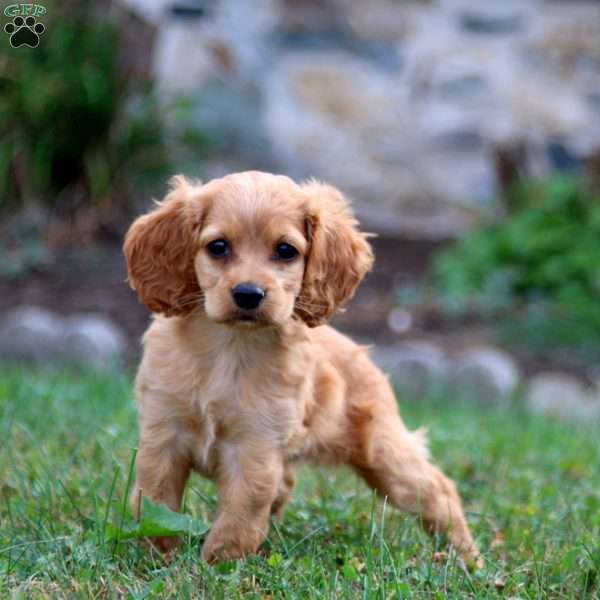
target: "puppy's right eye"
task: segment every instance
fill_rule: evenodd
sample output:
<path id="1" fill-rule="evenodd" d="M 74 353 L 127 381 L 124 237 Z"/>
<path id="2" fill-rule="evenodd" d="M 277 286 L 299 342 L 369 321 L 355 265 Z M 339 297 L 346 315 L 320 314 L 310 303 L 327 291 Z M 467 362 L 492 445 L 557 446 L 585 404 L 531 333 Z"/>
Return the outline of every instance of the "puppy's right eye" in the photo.
<path id="1" fill-rule="evenodd" d="M 206 247 L 209 254 L 214 257 L 218 258 L 228 256 L 230 251 L 229 245 L 227 241 L 222 239 L 218 239 L 209 243 Z"/>

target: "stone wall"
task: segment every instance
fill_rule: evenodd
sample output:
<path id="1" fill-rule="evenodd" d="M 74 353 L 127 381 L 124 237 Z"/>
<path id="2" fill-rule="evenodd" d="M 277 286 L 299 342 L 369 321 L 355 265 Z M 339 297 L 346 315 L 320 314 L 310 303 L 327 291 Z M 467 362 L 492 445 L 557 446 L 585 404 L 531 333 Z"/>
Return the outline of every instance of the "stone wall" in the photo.
<path id="1" fill-rule="evenodd" d="M 134 9 L 156 24 L 158 34 L 154 49 L 154 70 L 165 92 L 190 91 L 199 97 L 198 121 L 213 131 L 227 160 L 211 165 L 208 176 L 236 168 L 266 168 L 286 172 L 296 177 L 317 176 L 335 183 L 355 198 L 360 215 L 374 228 L 436 237 L 456 233 L 478 218 L 491 215 L 497 208 L 493 201 L 498 189 L 497 149 L 512 145 L 525 148 L 529 173 L 542 174 L 554 169 L 577 170 L 600 145 L 600 2 L 592 1 L 505 0 L 498 2 L 455 0 L 358 2 L 350 0 L 217 0 L 177 5 L 159 0 L 126 0 Z"/>

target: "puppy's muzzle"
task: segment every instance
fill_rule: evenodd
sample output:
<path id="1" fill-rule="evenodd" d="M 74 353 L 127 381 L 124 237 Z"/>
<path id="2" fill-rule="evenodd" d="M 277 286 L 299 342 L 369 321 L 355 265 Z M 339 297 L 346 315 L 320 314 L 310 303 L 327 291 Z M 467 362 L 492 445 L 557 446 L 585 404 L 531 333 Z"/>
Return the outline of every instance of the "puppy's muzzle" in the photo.
<path id="1" fill-rule="evenodd" d="M 266 295 L 265 291 L 254 283 L 248 282 L 237 284 L 232 290 L 232 295 L 235 303 L 240 309 L 252 310 L 258 308 Z"/>

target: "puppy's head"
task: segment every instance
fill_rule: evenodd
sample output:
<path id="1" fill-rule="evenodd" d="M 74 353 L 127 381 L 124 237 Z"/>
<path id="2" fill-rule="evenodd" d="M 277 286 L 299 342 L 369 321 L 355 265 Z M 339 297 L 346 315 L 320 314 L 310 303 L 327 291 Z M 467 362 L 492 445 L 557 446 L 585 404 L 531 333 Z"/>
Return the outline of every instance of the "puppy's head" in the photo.
<path id="1" fill-rule="evenodd" d="M 129 281 L 141 299 L 152 311 L 172 316 L 202 311 L 214 321 L 240 327 L 277 326 L 292 318 L 300 318 L 310 326 L 316 326 L 327 320 L 344 301 L 351 297 L 360 281 L 372 264 L 371 250 L 341 193 L 333 187 L 314 182 L 299 186 L 286 177 L 256 172 L 248 172 L 228 176 L 204 185 L 190 183 L 182 177 L 173 178 L 171 191 L 154 211 L 137 219 L 127 234 L 124 248 L 128 264 Z"/>

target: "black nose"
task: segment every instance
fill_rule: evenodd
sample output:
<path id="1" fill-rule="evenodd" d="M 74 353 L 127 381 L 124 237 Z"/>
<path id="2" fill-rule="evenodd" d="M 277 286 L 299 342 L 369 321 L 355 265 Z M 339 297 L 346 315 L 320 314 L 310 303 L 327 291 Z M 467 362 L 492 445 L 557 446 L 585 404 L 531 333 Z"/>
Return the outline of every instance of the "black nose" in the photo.
<path id="1" fill-rule="evenodd" d="M 239 284 L 232 289 L 232 294 L 235 302 L 238 307 L 244 309 L 256 309 L 265 297 L 265 291 L 255 284 L 246 282 Z"/>

